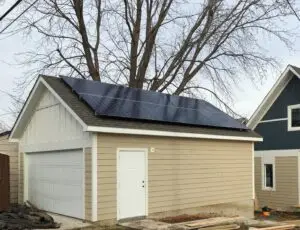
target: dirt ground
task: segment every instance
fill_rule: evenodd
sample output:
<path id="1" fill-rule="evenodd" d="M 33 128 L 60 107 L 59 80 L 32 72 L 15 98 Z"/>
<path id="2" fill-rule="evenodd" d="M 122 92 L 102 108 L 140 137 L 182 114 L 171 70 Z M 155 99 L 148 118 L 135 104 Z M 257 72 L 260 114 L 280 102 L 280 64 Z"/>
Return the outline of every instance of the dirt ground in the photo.
<path id="1" fill-rule="evenodd" d="M 269 217 L 265 217 L 260 213 L 262 212 L 255 212 L 255 219 L 259 220 L 263 220 L 280 221 L 296 220 L 300 220 L 300 212 L 288 212 L 272 211 Z"/>
<path id="2" fill-rule="evenodd" d="M 174 223 L 179 223 L 184 222 L 197 220 L 206 219 L 214 217 L 217 217 L 218 215 L 211 213 L 213 214 L 203 214 L 189 215 L 185 214 L 176 216 L 162 218 L 157 221 L 159 221 L 173 224 Z"/>

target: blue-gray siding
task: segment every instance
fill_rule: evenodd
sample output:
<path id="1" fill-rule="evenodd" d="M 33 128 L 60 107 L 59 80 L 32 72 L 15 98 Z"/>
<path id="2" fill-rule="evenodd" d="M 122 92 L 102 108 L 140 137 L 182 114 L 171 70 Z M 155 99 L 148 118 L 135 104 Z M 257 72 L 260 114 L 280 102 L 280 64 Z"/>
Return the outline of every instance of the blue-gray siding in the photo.
<path id="1" fill-rule="evenodd" d="M 292 149 L 300 149 L 300 131 L 296 131 L 288 132 L 287 129 L 287 121 L 275 121 L 277 122 L 266 123 L 262 123 L 257 126 L 255 130 L 258 133 L 262 136 L 263 136 L 263 142 L 257 142 L 255 145 L 255 150 L 271 150 Z"/>
<path id="2" fill-rule="evenodd" d="M 288 132 L 287 120 L 283 121 L 278 121 L 267 123 L 261 123 L 256 126 L 255 131 L 263 137 L 264 141 L 262 142 L 257 142 L 255 145 L 255 150 L 266 150 L 291 149 L 300 148 L 300 131 L 296 131 Z M 282 92 L 266 114 L 261 121 L 281 118 L 287 118 L 287 108 L 289 105 L 300 104 L 300 81 L 295 75 L 291 80 Z"/>

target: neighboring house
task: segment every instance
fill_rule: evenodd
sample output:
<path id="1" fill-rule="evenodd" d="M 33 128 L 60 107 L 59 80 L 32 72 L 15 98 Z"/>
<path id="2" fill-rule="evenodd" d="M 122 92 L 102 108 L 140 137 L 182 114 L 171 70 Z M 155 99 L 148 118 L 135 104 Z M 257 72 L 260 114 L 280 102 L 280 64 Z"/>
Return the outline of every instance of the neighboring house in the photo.
<path id="1" fill-rule="evenodd" d="M 9 142 L 9 137 L 10 131 L 7 131 L 0 133 L 0 154 L 8 155 L 10 164 L 9 163 L 10 172 L 9 170 L 10 182 L 10 203 L 18 203 L 18 174 L 19 176 L 18 167 L 18 144 Z"/>
<path id="2" fill-rule="evenodd" d="M 300 205 L 300 78 L 300 69 L 294 66 L 289 65 L 282 74 L 250 119 L 247 125 L 252 129 L 263 137 L 263 142 L 255 143 L 255 170 L 256 194 L 258 201 L 259 207 L 268 206 L 274 209 L 290 210 Z"/>
<path id="3" fill-rule="evenodd" d="M 65 77 L 60 78 L 40 76 L 28 98 L 12 130 L 9 140 L 19 142 L 20 160 L 20 174 L 21 186 L 19 192 L 21 200 L 29 200 L 40 208 L 56 213 L 93 221 L 111 221 L 140 216 L 167 216 L 185 213 L 214 212 L 231 215 L 240 215 L 253 216 L 253 142 L 262 140 L 262 138 L 237 121 L 205 101 L 130 88 L 96 82 Z"/>

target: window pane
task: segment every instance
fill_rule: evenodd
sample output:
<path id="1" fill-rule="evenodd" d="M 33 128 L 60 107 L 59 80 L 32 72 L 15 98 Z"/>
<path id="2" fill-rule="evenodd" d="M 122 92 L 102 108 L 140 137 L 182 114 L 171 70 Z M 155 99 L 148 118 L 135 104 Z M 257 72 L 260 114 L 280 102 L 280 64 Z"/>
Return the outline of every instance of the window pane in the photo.
<path id="1" fill-rule="evenodd" d="M 271 164 L 265 164 L 265 175 L 266 187 L 274 188 L 273 187 L 273 165 Z"/>
<path id="2" fill-rule="evenodd" d="M 300 127 L 300 108 L 296 108 L 298 109 L 292 109 L 292 127 Z"/>

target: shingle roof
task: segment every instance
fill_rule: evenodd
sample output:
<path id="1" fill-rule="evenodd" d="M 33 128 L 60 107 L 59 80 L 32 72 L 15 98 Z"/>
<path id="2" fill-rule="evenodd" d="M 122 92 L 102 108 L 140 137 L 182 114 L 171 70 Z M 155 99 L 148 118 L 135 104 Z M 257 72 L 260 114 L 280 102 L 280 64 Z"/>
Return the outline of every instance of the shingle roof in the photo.
<path id="1" fill-rule="evenodd" d="M 43 78 L 50 86 L 61 98 L 81 119 L 86 125 L 91 126 L 111 127 L 118 128 L 142 129 L 147 130 L 168 131 L 175 132 L 190 133 L 194 133 L 216 135 L 232 136 L 251 137 L 256 137 L 260 138 L 260 136 L 254 132 L 250 130 L 235 130 L 220 128 L 213 128 L 190 126 L 186 125 L 170 124 L 161 123 L 150 121 L 143 121 L 135 120 L 121 119 L 106 117 L 96 116 L 93 110 L 89 106 L 79 99 L 77 95 L 73 93 L 71 89 L 65 85 L 65 83 L 59 78 L 47 76 L 42 76 Z"/>
<path id="2" fill-rule="evenodd" d="M 7 135 L 8 135 L 12 132 L 10 131 L 5 131 L 0 133 L 0 137 Z"/>

